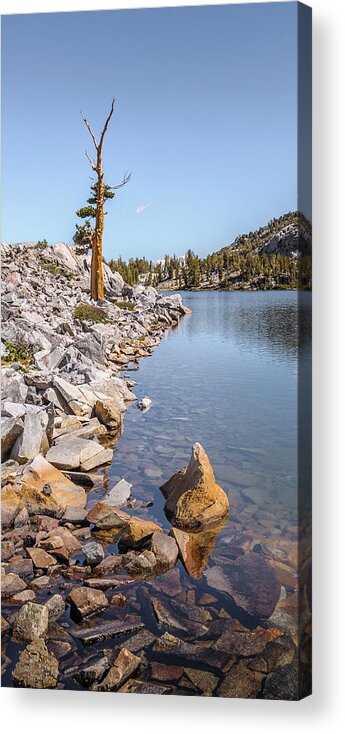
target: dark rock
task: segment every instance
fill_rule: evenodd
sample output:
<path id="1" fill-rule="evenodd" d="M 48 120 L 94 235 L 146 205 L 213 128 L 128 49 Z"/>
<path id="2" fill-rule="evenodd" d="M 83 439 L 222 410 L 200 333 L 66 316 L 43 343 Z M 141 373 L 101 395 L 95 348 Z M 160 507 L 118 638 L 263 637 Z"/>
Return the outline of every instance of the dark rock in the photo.
<path id="1" fill-rule="evenodd" d="M 59 671 L 58 668 L 58 662 L 53 654 L 49 652 L 43 640 L 41 639 L 35 639 L 30 643 L 20 655 L 19 660 L 12 674 L 14 685 L 16 686 L 36 689 L 55 688 L 57 683 Z"/>
<path id="2" fill-rule="evenodd" d="M 179 639 L 167 632 L 157 639 L 153 646 L 153 650 L 158 653 L 175 657 L 189 662 L 193 661 L 200 662 L 215 668 L 222 668 L 229 658 L 229 654 L 199 645 L 189 643 Z"/>
<path id="3" fill-rule="evenodd" d="M 297 661 L 291 663 L 277 668 L 268 675 L 266 679 L 263 691 L 263 698 L 271 700 L 299 700 L 311 694 L 311 673 L 308 665 L 302 664 Z"/>
<path id="4" fill-rule="evenodd" d="M 225 675 L 223 680 L 218 687 L 215 694 L 220 697 L 239 698 L 251 699 L 256 698 L 261 691 L 264 675 L 257 671 L 251 670 L 245 660 L 241 660 L 231 667 L 229 672 Z"/>
<path id="5" fill-rule="evenodd" d="M 67 598 L 67 599 L 71 604 L 76 615 L 81 619 L 96 614 L 105 609 L 108 605 L 108 601 L 103 591 L 93 589 L 86 587 L 75 587 L 70 593 Z"/>
<path id="6" fill-rule="evenodd" d="M 280 585 L 275 571 L 261 555 L 256 553 L 252 553 L 247 555 L 241 556 L 221 567 L 215 566 L 206 570 L 205 575 L 209 586 L 227 594 L 233 599 L 236 605 L 242 609 L 249 615 L 259 618 L 269 618 L 273 612 L 280 597 Z"/>
<path id="7" fill-rule="evenodd" d="M 134 693 L 139 694 L 162 695 L 167 695 L 172 694 L 174 689 L 170 686 L 160 685 L 146 681 L 142 681 L 134 679 L 131 679 L 125 683 L 119 690 L 120 693 Z"/>
<path id="8" fill-rule="evenodd" d="M 87 688 L 98 682 L 109 668 L 109 661 L 106 655 L 104 655 L 100 658 L 97 658 L 92 662 L 82 667 L 77 669 L 73 674 L 74 679 L 84 687 Z"/>
<path id="9" fill-rule="evenodd" d="M 85 645 L 89 645 L 96 642 L 113 637 L 125 635 L 141 629 L 145 626 L 138 617 L 130 621 L 115 620 L 113 621 L 104 621 L 103 623 L 83 629 L 77 630 L 73 629 L 71 632 L 72 636 L 81 641 Z"/>
<path id="10" fill-rule="evenodd" d="M 116 690 L 125 683 L 127 679 L 137 671 L 141 664 L 141 658 L 137 656 L 124 647 L 123 647 L 117 656 L 112 666 L 103 680 L 93 686 L 93 690 L 102 691 L 111 691 Z"/>

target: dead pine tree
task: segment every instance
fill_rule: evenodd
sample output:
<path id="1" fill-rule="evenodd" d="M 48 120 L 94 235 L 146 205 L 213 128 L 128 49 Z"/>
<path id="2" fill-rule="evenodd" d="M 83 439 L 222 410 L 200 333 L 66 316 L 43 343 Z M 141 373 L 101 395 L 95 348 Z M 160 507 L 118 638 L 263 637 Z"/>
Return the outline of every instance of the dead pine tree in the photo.
<path id="1" fill-rule="evenodd" d="M 86 150 L 85 152 L 92 169 L 96 175 L 95 183 L 91 186 L 92 196 L 88 201 L 89 206 L 85 207 L 77 212 L 78 216 L 88 219 L 89 244 L 92 250 L 90 288 L 91 298 L 96 301 L 104 298 L 104 286 L 103 263 L 102 247 L 104 227 L 104 204 L 106 199 L 112 199 L 115 195 L 115 191 L 127 184 L 131 177 L 131 173 L 125 173 L 121 183 L 113 185 L 108 185 L 104 183 L 102 155 L 103 144 L 109 123 L 114 111 L 115 101 L 113 98 L 111 108 L 98 141 L 97 140 L 86 117 L 81 113 L 82 118 L 87 128 L 92 140 L 96 153 L 95 161 Z M 95 219 L 94 229 L 90 227 L 90 219 Z M 82 227 L 78 229 L 82 232 L 86 229 Z"/>

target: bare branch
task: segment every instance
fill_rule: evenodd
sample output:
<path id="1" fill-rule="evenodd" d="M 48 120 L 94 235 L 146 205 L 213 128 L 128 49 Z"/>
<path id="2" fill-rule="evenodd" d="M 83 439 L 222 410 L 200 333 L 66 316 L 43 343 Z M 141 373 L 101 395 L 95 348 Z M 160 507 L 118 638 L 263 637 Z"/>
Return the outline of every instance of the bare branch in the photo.
<path id="1" fill-rule="evenodd" d="M 81 111 L 81 116 L 90 134 L 94 144 L 94 145 L 97 151 L 98 149 L 98 147 L 96 139 L 94 134 L 86 118 Z"/>
<path id="2" fill-rule="evenodd" d="M 110 120 L 114 111 L 115 100 L 113 97 L 110 111 L 105 123 L 100 139 L 99 144 L 99 149 L 101 150 L 102 148 L 104 137 Z"/>
<path id="3" fill-rule="evenodd" d="M 97 172 L 97 167 L 95 163 L 91 157 L 89 155 L 87 151 L 88 150 L 85 150 L 85 154 L 90 164 L 92 169 L 96 172 Z"/>
<path id="4" fill-rule="evenodd" d="M 123 177 L 123 179 L 121 183 L 119 184 L 108 186 L 109 189 L 113 189 L 116 190 L 124 186 L 128 183 L 131 178 L 131 172 L 126 172 Z"/>

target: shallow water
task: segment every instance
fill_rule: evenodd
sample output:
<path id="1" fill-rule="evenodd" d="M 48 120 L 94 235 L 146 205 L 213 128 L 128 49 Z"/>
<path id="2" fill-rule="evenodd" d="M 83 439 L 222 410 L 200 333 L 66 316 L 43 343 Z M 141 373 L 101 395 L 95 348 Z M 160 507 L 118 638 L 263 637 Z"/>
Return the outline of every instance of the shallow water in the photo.
<path id="1" fill-rule="evenodd" d="M 228 494 L 232 505 L 232 488 L 255 487 L 279 500 L 279 515 L 276 520 L 297 520 L 298 450 L 298 362 L 308 365 L 311 353 L 310 336 L 311 294 L 287 291 L 283 292 L 183 292 L 184 303 L 192 309 L 192 315 L 182 319 L 179 328 L 169 333 L 151 357 L 141 361 L 139 371 L 127 373 L 139 382 L 135 390 L 137 397 L 148 395 L 154 403 L 148 412 L 141 413 L 134 403 L 126 414 L 123 434 L 115 449 L 113 464 L 109 472 L 111 482 L 124 476 L 133 486 L 133 495 L 141 500 L 155 502 L 148 512 L 167 527 L 159 485 L 188 462 L 192 444 L 197 441 L 203 445 L 213 466 L 217 480 Z"/>

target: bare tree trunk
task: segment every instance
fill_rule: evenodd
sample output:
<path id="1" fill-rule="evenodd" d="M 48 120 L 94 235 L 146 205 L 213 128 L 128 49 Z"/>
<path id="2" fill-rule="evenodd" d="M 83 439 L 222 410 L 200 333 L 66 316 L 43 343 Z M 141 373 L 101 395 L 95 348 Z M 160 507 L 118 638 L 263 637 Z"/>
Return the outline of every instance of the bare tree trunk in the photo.
<path id="1" fill-rule="evenodd" d="M 91 270 L 91 298 L 96 301 L 104 298 L 104 280 L 102 254 L 102 246 L 104 227 L 104 181 L 102 167 L 102 152 L 100 147 L 97 152 L 97 193 L 96 216 L 96 223 L 92 249 Z"/>
<path id="2" fill-rule="evenodd" d="M 110 120 L 114 111 L 115 100 L 113 99 L 110 111 L 103 128 L 100 138 L 98 143 L 86 118 L 82 114 L 82 118 L 89 132 L 96 150 L 97 157 L 96 162 L 86 153 L 88 159 L 93 170 L 97 176 L 96 222 L 92 242 L 91 272 L 90 285 L 91 298 L 95 300 L 104 299 L 104 281 L 103 264 L 102 247 L 104 227 L 104 195 L 105 189 L 102 162 L 102 148 L 105 134 Z M 107 189 L 118 189 L 125 185 L 130 179 L 130 174 L 125 174 L 121 183 L 113 186 L 108 186 Z"/>

